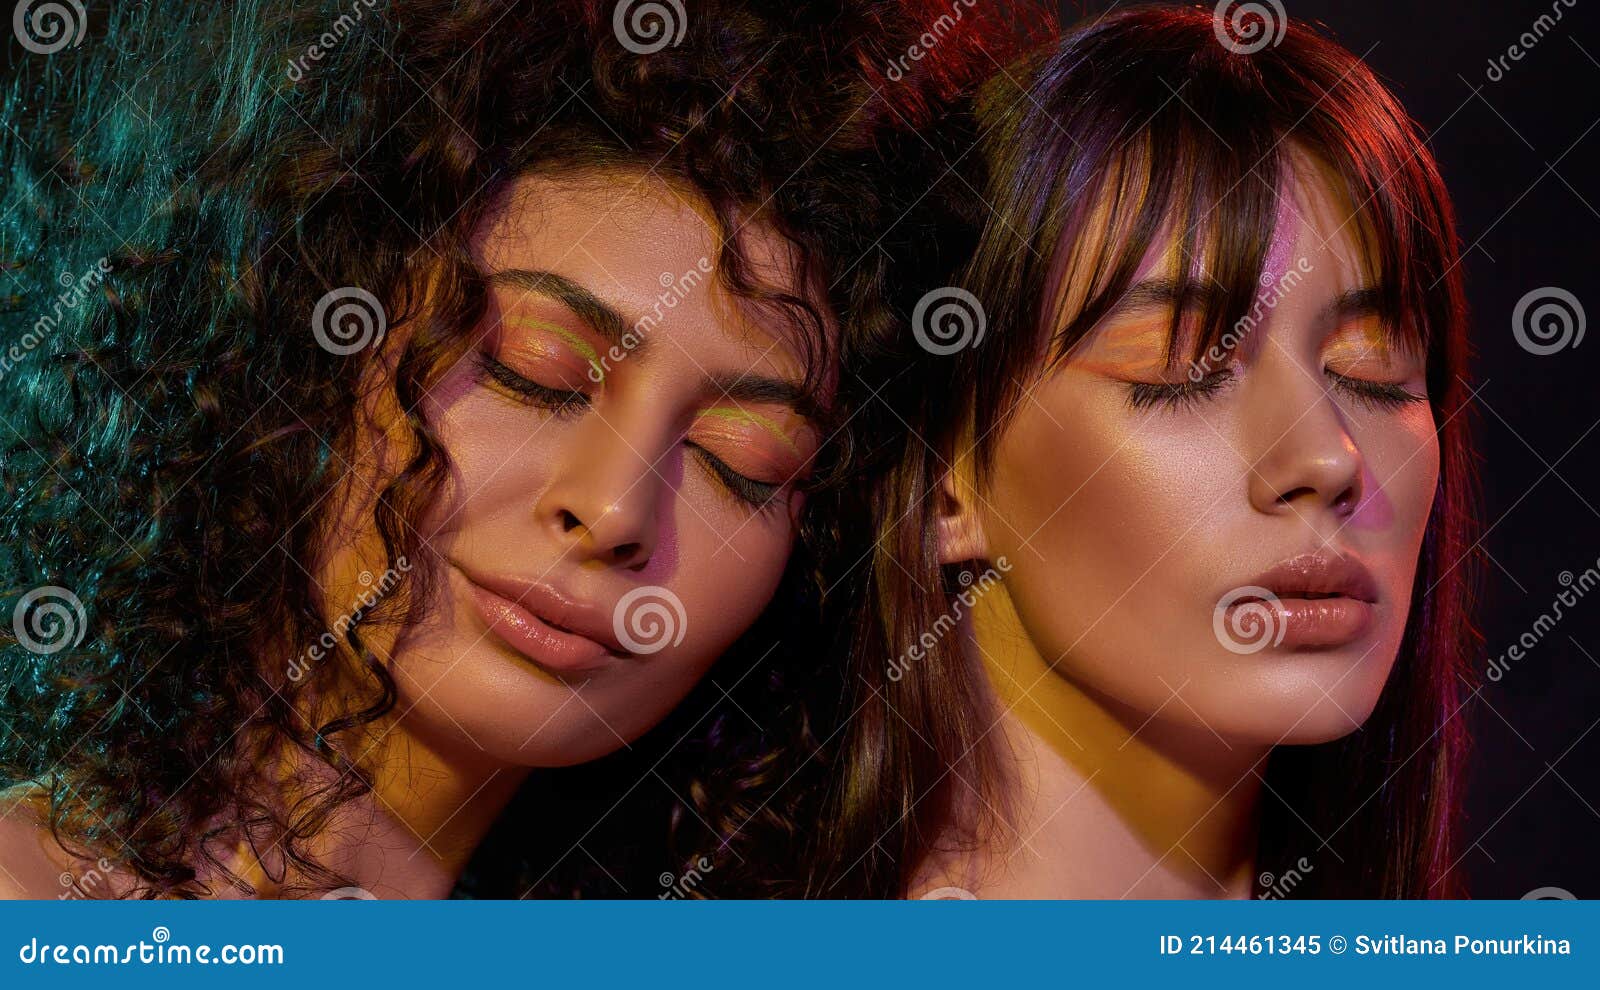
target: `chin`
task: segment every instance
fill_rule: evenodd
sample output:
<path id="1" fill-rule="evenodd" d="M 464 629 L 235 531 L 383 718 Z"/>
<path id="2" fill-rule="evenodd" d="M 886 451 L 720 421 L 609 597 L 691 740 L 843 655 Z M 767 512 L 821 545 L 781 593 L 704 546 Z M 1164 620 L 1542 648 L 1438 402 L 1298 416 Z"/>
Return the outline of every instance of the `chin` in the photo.
<path id="1" fill-rule="evenodd" d="M 1217 733 L 1230 741 L 1259 746 L 1292 745 L 1314 745 L 1335 741 L 1358 730 L 1366 723 L 1376 705 L 1383 684 L 1352 684 L 1350 680 L 1335 684 L 1314 676 L 1293 679 L 1298 682 L 1259 685 L 1255 691 L 1241 692 L 1237 681 L 1228 686 L 1228 692 L 1234 696 L 1224 711 L 1220 705 L 1214 716 L 1201 705 L 1195 707 Z"/>

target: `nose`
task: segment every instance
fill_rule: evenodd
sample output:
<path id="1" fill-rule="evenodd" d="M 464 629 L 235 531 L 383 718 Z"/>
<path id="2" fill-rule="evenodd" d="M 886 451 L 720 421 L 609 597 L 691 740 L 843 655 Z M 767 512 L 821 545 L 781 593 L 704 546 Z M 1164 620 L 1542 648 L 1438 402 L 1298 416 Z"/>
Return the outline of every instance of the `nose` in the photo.
<path id="1" fill-rule="evenodd" d="M 656 548 L 658 537 L 658 506 L 662 478 L 641 450 L 610 425 L 593 416 L 593 428 L 582 432 L 555 482 L 543 494 L 534 507 L 539 523 L 579 561 L 594 561 L 609 566 L 639 569 L 647 564 Z"/>
<path id="2" fill-rule="evenodd" d="M 1250 476 L 1250 500 L 1257 510 L 1267 514 L 1307 513 L 1314 509 L 1327 509 L 1344 518 L 1356 510 L 1364 493 L 1365 461 L 1339 407 L 1322 382 L 1311 378 L 1305 368 L 1283 369 L 1295 382 L 1269 387 L 1261 398 L 1261 408 L 1252 412 L 1255 467 Z"/>

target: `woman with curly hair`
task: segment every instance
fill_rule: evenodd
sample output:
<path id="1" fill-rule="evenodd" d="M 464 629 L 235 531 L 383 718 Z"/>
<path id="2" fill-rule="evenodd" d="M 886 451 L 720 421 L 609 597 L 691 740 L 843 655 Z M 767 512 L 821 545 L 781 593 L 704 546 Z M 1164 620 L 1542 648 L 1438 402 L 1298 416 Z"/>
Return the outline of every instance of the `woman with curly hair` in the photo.
<path id="1" fill-rule="evenodd" d="M 7 91 L 0 249 L 6 283 L 0 564 L 9 616 L 0 659 L 0 776 L 14 782 L 0 809 L 0 889 L 12 896 L 326 896 L 348 889 L 381 897 L 797 894 L 822 889 L 849 843 L 818 829 L 827 737 L 850 713 L 853 688 L 835 656 L 861 579 L 853 564 L 872 534 L 859 480 L 907 437 L 893 345 L 918 271 L 936 271 L 961 243 L 930 191 L 947 171 L 938 142 L 914 131 L 961 72 L 955 43 L 916 85 L 882 79 L 919 30 L 907 7 L 874 2 L 703 3 L 684 18 L 627 4 L 397 1 L 294 6 L 258 1 L 216 6 L 153 3 L 93 9 L 86 45 L 23 58 Z"/>

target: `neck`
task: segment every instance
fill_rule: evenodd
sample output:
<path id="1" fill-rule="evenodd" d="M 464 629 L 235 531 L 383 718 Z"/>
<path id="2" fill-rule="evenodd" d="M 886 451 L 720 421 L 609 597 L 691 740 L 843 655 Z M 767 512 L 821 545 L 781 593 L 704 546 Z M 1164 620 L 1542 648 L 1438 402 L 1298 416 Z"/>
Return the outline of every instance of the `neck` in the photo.
<path id="1" fill-rule="evenodd" d="M 1003 815 L 1011 820 L 994 833 L 1007 881 L 1031 888 L 1025 897 L 1247 897 L 1251 896 L 1261 781 L 1270 748 L 1225 740 L 1203 725 L 1177 692 L 1154 713 L 1136 710 L 1074 679 L 1066 664 L 1049 664 L 1027 636 L 1002 584 L 980 598 L 965 632 L 969 656 L 985 665 L 1000 720 L 997 730 L 1016 759 L 1004 785 Z"/>

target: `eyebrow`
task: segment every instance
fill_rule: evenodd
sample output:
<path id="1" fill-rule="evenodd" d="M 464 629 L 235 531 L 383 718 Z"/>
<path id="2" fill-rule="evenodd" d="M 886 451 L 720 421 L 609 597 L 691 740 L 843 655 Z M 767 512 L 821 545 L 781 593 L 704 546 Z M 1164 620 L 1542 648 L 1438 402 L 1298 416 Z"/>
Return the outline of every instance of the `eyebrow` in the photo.
<path id="1" fill-rule="evenodd" d="M 621 312 L 575 281 L 553 272 L 523 269 L 505 269 L 488 276 L 487 281 L 492 285 L 508 285 L 549 298 L 566 306 L 598 334 L 613 344 L 620 344 L 628 333 L 630 323 Z M 706 378 L 707 387 L 731 401 L 790 406 L 797 414 L 815 421 L 821 419 L 826 412 L 811 391 L 797 381 L 747 372 L 740 374 L 713 374 Z M 629 350 L 635 353 L 644 352 L 649 341 L 641 335 L 636 338 Z"/>
<path id="2" fill-rule="evenodd" d="M 1342 293 L 1323 308 L 1321 315 L 1327 321 L 1339 321 L 1359 316 L 1383 315 L 1384 311 L 1383 299 L 1385 295 L 1379 286 L 1363 286 Z"/>
<path id="3" fill-rule="evenodd" d="M 799 415 L 814 421 L 821 419 L 825 411 L 812 393 L 796 381 L 751 373 L 711 375 L 707 383 L 720 395 L 733 401 L 766 404 L 788 405 Z"/>
<path id="4" fill-rule="evenodd" d="M 1121 314 L 1127 311 L 1156 307 L 1166 308 L 1176 305 L 1182 292 L 1179 283 L 1170 279 L 1146 279 L 1134 284 L 1119 297 L 1106 313 L 1107 317 Z M 1211 303 L 1222 295 L 1222 290 L 1213 283 L 1195 282 L 1188 287 L 1189 306 L 1198 307 Z"/>
<path id="5" fill-rule="evenodd" d="M 613 344 L 620 344 L 629 330 L 629 321 L 615 308 L 575 281 L 551 272 L 520 269 L 506 269 L 494 273 L 486 279 L 492 285 L 508 285 L 536 294 L 563 304 L 595 332 Z M 641 337 L 629 349 L 642 352 L 649 342 Z"/>

